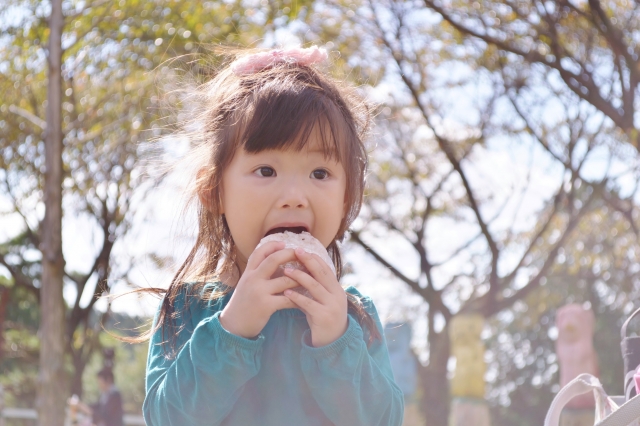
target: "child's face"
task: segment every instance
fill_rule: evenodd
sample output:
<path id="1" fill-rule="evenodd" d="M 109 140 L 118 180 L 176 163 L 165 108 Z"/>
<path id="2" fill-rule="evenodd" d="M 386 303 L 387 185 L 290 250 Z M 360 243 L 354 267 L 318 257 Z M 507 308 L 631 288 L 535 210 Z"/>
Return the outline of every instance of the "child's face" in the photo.
<path id="1" fill-rule="evenodd" d="M 100 376 L 98 376 L 98 385 L 101 392 L 105 392 L 110 389 L 111 384 L 109 381 Z"/>
<path id="2" fill-rule="evenodd" d="M 244 272 L 247 260 L 261 239 L 275 228 L 303 227 L 326 247 L 334 240 L 345 213 L 346 174 L 342 164 L 325 157 L 321 145 L 318 132 L 312 132 L 305 148 L 297 152 L 293 150 L 268 150 L 251 154 L 240 148 L 235 154 L 231 162 L 223 173 L 221 198 L 223 211 L 236 247 L 239 266 Z"/>

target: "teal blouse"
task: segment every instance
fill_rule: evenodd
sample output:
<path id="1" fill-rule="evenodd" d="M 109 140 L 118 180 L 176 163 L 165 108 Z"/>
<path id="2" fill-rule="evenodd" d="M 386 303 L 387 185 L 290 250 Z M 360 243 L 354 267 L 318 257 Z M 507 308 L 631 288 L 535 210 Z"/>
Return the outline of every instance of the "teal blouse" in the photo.
<path id="1" fill-rule="evenodd" d="M 158 330 L 151 338 L 146 374 L 146 397 L 142 408 L 147 425 L 159 426 L 180 425 L 236 425 L 240 426 L 327 425 L 347 426 L 402 425 L 404 407 L 403 394 L 394 381 L 384 337 L 367 346 L 369 333 L 361 327 L 355 317 L 349 312 L 347 332 L 332 344 L 317 348 L 310 346 L 310 331 L 304 314 L 298 308 L 276 311 L 255 341 L 228 333 L 219 323 L 219 315 L 230 299 L 230 294 L 217 300 L 207 300 L 203 297 L 191 302 L 183 315 L 175 319 L 176 328 L 184 327 L 177 337 L 177 356 L 167 357 L 162 346 L 162 329 Z M 364 297 L 352 286 L 345 290 L 361 298 L 366 310 L 374 319 L 380 335 L 384 336 L 379 317 L 370 298 Z M 174 304 L 176 312 L 181 312 L 184 305 L 184 293 Z"/>

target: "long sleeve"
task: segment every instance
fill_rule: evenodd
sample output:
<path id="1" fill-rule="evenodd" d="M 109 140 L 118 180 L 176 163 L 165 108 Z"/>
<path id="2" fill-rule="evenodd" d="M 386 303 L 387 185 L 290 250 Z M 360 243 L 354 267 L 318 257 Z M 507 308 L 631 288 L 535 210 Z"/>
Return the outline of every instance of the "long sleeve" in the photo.
<path id="1" fill-rule="evenodd" d="M 363 330 L 355 319 L 349 314 L 347 330 L 343 336 L 327 346 L 316 348 L 309 346 L 310 338 L 308 330 L 303 337 L 301 356 L 302 370 L 313 396 L 327 417 L 337 426 L 380 425 L 398 426 L 402 424 L 404 409 L 404 400 L 402 392 L 395 383 L 384 338 L 373 342 L 368 348 Z M 370 299 L 364 297 L 362 300 L 368 313 L 372 316 L 381 335 L 384 336 L 381 324 L 377 312 Z"/>
<path id="2" fill-rule="evenodd" d="M 245 384 L 259 372 L 262 346 L 264 339 L 263 335 L 255 340 L 245 339 L 234 335 L 224 330 L 219 321 L 219 311 L 195 324 L 182 324 L 185 328 L 179 335 L 178 343 L 179 351 L 176 357 L 170 360 L 165 355 L 162 346 L 162 331 L 158 330 L 152 337 L 147 365 L 146 396 L 143 406 L 144 417 L 147 425 L 159 426 L 210 425 L 219 425 L 231 411 L 240 395 Z"/>

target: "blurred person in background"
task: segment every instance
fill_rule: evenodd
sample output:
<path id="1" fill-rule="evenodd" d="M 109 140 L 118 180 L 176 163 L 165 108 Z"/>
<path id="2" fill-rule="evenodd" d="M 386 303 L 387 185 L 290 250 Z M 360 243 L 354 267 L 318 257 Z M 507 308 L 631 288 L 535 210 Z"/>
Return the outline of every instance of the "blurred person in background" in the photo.
<path id="1" fill-rule="evenodd" d="M 114 377 L 112 369 L 108 367 L 104 367 L 97 373 L 100 396 L 96 403 L 89 405 L 83 403 L 76 398 L 70 399 L 70 406 L 72 413 L 80 412 L 92 417 L 93 426 L 123 426 L 123 415 L 122 398 L 120 393 L 114 383 Z"/>

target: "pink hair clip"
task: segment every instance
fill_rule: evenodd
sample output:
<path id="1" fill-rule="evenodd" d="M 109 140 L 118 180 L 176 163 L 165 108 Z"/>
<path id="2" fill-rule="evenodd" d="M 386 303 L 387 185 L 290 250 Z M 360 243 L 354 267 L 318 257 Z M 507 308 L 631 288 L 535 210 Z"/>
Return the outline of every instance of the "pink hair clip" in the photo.
<path id="1" fill-rule="evenodd" d="M 232 71 L 237 75 L 242 75 L 251 74 L 268 67 L 274 64 L 283 62 L 305 66 L 323 62 L 327 59 L 328 55 L 325 49 L 313 46 L 309 48 L 302 48 L 298 47 L 294 48 L 272 50 L 248 55 L 240 58 L 233 62 L 230 66 Z"/>

